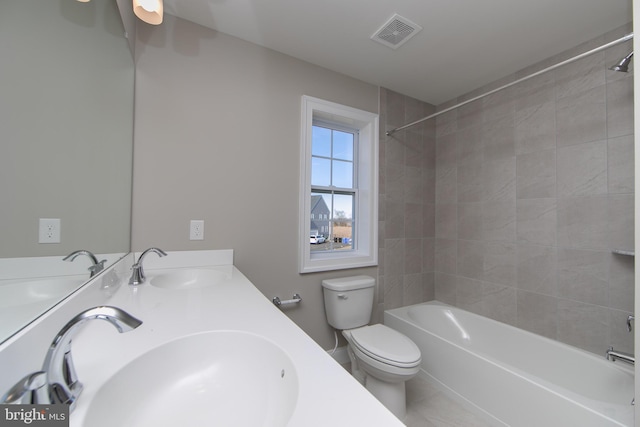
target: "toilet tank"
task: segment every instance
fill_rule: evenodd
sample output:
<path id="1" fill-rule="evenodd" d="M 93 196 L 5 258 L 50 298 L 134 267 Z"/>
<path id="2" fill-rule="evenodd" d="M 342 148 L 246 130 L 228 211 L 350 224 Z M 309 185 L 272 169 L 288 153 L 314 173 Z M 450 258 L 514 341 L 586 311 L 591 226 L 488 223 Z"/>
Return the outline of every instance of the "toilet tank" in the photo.
<path id="1" fill-rule="evenodd" d="M 354 276 L 343 278 L 322 280 L 326 316 L 327 314 L 328 323 L 338 330 L 343 330 L 352 329 L 369 324 L 373 307 L 375 279 L 369 276 Z"/>

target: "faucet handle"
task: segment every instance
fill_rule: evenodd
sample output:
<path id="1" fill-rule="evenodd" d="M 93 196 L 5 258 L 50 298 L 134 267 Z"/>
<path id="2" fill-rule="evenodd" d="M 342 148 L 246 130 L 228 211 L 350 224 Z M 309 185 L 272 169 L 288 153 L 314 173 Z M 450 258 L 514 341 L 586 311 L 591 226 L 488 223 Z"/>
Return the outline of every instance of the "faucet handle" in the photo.
<path id="1" fill-rule="evenodd" d="M 635 321 L 635 316 L 630 314 L 627 318 L 627 328 L 630 333 L 632 330 L 631 320 Z"/>
<path id="2" fill-rule="evenodd" d="M 104 259 L 90 266 L 88 269 L 90 273 L 90 277 L 92 277 L 103 270 L 104 268 L 104 264 L 108 260 Z"/>
<path id="3" fill-rule="evenodd" d="M 51 400 L 49 394 L 47 375 L 44 371 L 37 371 L 26 376 L 19 381 L 0 399 L 0 403 L 13 404 L 50 404 Z"/>

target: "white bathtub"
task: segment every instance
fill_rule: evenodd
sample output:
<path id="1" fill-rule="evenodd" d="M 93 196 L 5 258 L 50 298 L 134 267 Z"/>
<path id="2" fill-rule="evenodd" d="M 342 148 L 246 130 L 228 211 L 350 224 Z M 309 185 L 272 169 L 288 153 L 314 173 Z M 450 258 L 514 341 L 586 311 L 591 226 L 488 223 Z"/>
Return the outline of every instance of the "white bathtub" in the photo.
<path id="1" fill-rule="evenodd" d="M 454 394 L 488 414 L 500 423 L 510 426 L 582 426 L 633 426 L 634 412 L 631 402 L 634 397 L 634 379 L 632 367 L 621 362 L 613 362 L 573 347 L 436 301 L 389 310 L 384 313 L 384 324 L 409 336 L 422 351 L 422 370 L 433 380 Z"/>

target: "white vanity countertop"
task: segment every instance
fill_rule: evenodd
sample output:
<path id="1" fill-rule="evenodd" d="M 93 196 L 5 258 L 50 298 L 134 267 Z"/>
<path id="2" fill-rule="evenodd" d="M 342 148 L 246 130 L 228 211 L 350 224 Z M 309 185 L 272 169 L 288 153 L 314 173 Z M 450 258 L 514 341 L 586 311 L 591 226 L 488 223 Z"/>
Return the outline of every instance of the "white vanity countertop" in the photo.
<path id="1" fill-rule="evenodd" d="M 85 386 L 70 420 L 71 427 L 85 427 L 84 419 L 92 399 L 102 384 L 126 364 L 154 347 L 183 336 L 200 332 L 218 330 L 237 330 L 255 333 L 274 342 L 286 352 L 295 364 L 299 383 L 299 393 L 296 407 L 288 426 L 402 426 L 401 422 L 396 418 L 309 337 L 255 288 L 243 274 L 231 264 L 205 267 L 225 272 L 231 279 L 213 286 L 184 290 L 163 289 L 149 284 L 153 277 L 168 271 L 153 269 L 161 264 L 154 254 L 149 254 L 150 268 L 146 269 L 147 283 L 136 287 L 121 285 L 104 304 L 116 306 L 143 321 L 142 325 L 130 333 L 119 334 L 109 323 L 102 321 L 87 322 L 73 340 L 72 350 L 78 377 Z M 170 370 L 171 361 L 166 362 Z M 161 259 L 170 260 L 171 256 Z"/>

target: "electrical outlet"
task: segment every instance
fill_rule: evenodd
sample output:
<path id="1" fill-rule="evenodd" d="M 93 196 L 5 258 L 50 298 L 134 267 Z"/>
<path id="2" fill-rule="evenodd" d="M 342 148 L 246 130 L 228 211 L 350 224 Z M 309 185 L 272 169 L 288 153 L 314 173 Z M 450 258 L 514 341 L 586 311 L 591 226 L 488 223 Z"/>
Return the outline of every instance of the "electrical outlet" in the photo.
<path id="1" fill-rule="evenodd" d="M 60 243 L 61 229 L 61 224 L 60 219 L 40 218 L 39 221 L 39 243 L 43 244 L 56 243 Z"/>
<path id="2" fill-rule="evenodd" d="M 204 240 L 204 220 L 191 220 L 190 223 L 190 240 Z"/>

